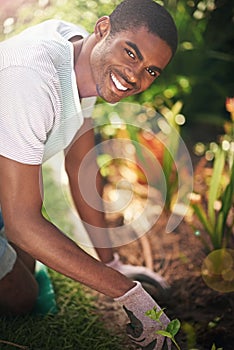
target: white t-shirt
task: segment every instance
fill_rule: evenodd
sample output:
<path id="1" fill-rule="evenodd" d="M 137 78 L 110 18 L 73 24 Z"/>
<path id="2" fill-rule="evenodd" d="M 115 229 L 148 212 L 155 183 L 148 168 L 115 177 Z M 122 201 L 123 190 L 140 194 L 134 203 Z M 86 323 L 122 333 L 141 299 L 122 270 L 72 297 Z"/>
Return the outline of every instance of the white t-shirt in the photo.
<path id="1" fill-rule="evenodd" d="M 79 99 L 74 70 L 74 55 L 72 43 L 68 41 L 71 37 L 79 35 L 85 38 L 88 34 L 84 29 L 67 22 L 58 20 L 50 20 L 27 29 L 18 35 L 0 43 L 0 154 L 8 158 L 27 164 L 40 164 L 68 146 L 71 142 L 86 117 L 90 117 L 96 100 L 95 97 Z"/>

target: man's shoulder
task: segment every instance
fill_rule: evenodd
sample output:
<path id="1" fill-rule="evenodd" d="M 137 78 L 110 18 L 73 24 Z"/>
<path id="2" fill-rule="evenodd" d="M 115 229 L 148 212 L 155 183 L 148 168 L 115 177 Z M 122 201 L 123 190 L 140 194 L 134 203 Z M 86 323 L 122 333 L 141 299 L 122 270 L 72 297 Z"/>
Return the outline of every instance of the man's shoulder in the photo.
<path id="1" fill-rule="evenodd" d="M 60 36 L 66 40 L 69 40 L 72 36 L 80 35 L 84 37 L 87 37 L 89 33 L 82 27 L 73 23 L 67 21 L 55 19 L 50 19 L 29 27 L 19 34 L 21 38 L 28 38 L 41 39 L 58 40 Z"/>

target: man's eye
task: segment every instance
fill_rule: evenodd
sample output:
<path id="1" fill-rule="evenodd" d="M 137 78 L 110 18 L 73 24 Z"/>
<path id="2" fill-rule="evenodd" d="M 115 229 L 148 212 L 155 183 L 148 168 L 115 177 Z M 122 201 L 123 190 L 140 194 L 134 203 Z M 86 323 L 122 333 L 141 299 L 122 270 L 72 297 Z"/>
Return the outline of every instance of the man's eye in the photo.
<path id="1" fill-rule="evenodd" d="M 129 49 L 125 49 L 125 50 L 129 57 L 132 57 L 130 58 L 135 59 L 135 57 L 134 53 L 130 50 Z"/>
<path id="2" fill-rule="evenodd" d="M 145 69 L 147 70 L 147 71 L 151 76 L 156 78 L 157 76 L 156 72 L 150 68 L 149 67 Z"/>

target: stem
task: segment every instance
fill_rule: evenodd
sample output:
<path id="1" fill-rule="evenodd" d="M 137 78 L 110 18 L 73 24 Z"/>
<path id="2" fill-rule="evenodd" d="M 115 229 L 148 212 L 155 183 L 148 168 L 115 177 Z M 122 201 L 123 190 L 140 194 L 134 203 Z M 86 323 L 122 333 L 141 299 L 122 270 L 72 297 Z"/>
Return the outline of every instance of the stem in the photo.
<path id="1" fill-rule="evenodd" d="M 152 270 L 153 270 L 153 262 L 152 253 L 149 241 L 145 234 L 139 239 L 142 247 L 144 259 L 145 259 L 145 263 L 146 267 Z"/>
<path id="2" fill-rule="evenodd" d="M 173 342 L 178 350 L 181 350 L 180 346 L 178 344 L 174 338 L 173 336 L 172 338 L 171 338 Z"/>
<path id="3" fill-rule="evenodd" d="M 26 350 L 29 349 L 28 346 L 23 346 L 9 341 L 1 340 L 0 338 L 0 343 L 6 344 L 11 346 L 18 347 L 18 348 Z"/>

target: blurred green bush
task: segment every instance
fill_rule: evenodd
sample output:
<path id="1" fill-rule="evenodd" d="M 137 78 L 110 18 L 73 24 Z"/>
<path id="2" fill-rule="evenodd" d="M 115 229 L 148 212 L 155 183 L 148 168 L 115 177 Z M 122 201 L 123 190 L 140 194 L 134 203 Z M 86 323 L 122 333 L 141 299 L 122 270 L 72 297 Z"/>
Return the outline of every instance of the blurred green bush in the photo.
<path id="1" fill-rule="evenodd" d="M 140 95 L 131 97 L 128 101 L 149 105 L 160 111 L 161 106 L 165 105 L 171 108 L 179 99 L 183 104 L 182 112 L 186 117 L 186 124 L 182 131 L 195 141 L 200 140 L 204 141 L 214 139 L 214 133 L 219 133 L 227 116 L 224 105 L 225 97 L 234 95 L 234 84 L 233 80 L 234 60 L 234 25 L 233 21 L 234 5 L 230 0 L 166 0 L 160 1 L 173 15 L 179 31 L 179 46 L 176 56 L 159 79 L 152 85 L 150 89 Z M 14 19 L 4 18 L 4 13 L 0 14 L 1 26 L 0 39 L 4 39 L 30 25 L 51 18 L 59 18 L 82 25 L 91 32 L 98 17 L 109 13 L 121 0 L 100 0 L 96 1 L 90 0 L 39 0 L 38 2 L 26 1 L 24 6 L 19 6 Z M 198 136 L 194 127 L 197 126 Z M 202 123 L 204 127 L 198 127 Z"/>

